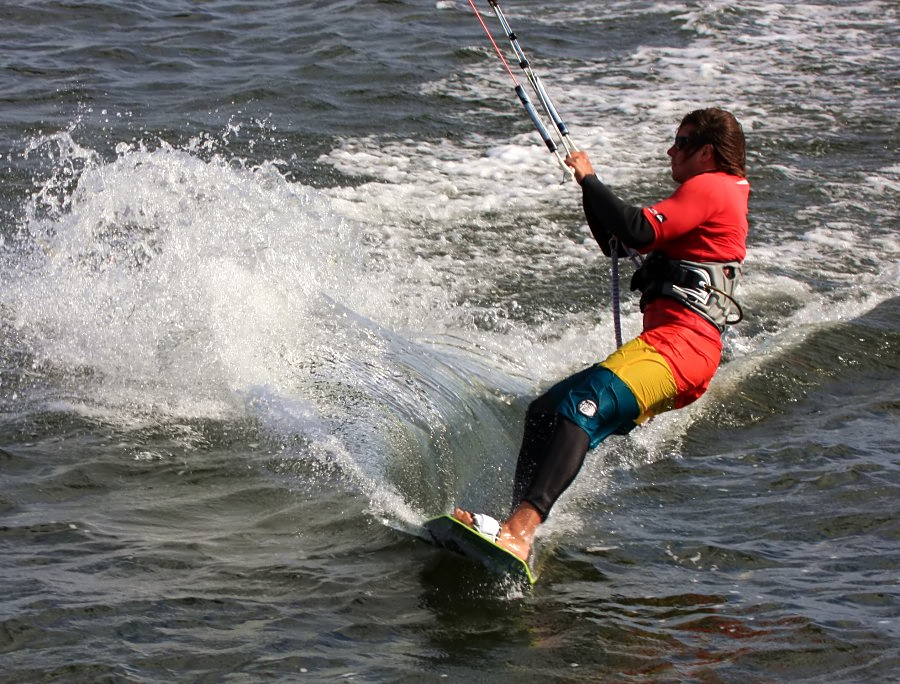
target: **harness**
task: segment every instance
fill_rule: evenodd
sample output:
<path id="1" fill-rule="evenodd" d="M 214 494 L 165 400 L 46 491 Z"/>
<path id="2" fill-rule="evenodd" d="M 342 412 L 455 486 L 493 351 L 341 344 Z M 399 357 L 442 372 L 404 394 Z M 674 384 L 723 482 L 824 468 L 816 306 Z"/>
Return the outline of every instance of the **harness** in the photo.
<path id="1" fill-rule="evenodd" d="M 651 252 L 632 277 L 630 289 L 641 291 L 640 308 L 643 313 L 649 302 L 660 296 L 670 297 L 686 306 L 713 324 L 722 333 L 727 325 L 734 325 L 742 320 L 743 312 L 734 295 L 742 270 L 741 262 L 695 262 L 684 260 L 671 260 L 661 252 Z"/>

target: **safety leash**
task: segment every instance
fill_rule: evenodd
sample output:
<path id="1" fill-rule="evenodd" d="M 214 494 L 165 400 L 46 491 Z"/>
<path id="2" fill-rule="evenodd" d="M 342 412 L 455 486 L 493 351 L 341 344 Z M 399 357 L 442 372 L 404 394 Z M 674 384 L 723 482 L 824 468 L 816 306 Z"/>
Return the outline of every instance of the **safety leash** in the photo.
<path id="1" fill-rule="evenodd" d="M 619 252 L 620 246 L 624 248 L 625 252 L 637 269 L 643 265 L 643 259 L 638 252 L 624 245 L 620 245 L 620 241 L 614 236 L 609 239 L 611 262 L 611 298 L 616 347 L 621 347 L 623 343 L 621 324 L 620 295 L 619 260 Z"/>
<path id="2" fill-rule="evenodd" d="M 609 240 L 611 260 L 611 285 L 612 289 L 611 298 L 616 348 L 622 347 L 623 342 L 621 324 L 620 301 L 620 289 L 618 259 L 618 239 L 614 237 Z"/>

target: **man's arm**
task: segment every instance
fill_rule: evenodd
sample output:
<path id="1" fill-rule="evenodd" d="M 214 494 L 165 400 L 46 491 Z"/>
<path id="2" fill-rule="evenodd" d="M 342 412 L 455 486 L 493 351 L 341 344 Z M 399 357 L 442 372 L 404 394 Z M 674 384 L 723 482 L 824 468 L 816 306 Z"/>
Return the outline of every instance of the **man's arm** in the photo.
<path id="1" fill-rule="evenodd" d="M 610 255 L 610 237 L 615 236 L 626 246 L 636 249 L 641 249 L 651 244 L 655 239 L 655 231 L 645 216 L 641 208 L 629 205 L 616 196 L 595 174 L 584 176 L 581 184 L 583 193 L 583 207 L 591 231 L 606 256 Z"/>

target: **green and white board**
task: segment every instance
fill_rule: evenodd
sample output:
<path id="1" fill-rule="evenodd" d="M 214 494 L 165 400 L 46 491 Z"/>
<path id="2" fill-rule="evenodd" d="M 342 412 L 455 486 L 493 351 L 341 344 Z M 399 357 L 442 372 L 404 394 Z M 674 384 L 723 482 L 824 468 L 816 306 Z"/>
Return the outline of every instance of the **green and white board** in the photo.
<path id="1" fill-rule="evenodd" d="M 491 539 L 467 526 L 450 515 L 443 515 L 426 521 L 423 527 L 435 545 L 449 550 L 476 561 L 493 573 L 507 576 L 517 581 L 533 585 L 537 579 L 528 563 L 496 544 Z"/>

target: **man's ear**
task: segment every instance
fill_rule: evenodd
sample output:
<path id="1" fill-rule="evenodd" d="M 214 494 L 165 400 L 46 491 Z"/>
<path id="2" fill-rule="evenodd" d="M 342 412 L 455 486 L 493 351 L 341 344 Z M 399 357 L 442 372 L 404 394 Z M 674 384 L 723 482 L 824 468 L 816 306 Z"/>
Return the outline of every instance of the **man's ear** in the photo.
<path id="1" fill-rule="evenodd" d="M 701 166 L 708 170 L 714 170 L 718 169 L 718 163 L 715 154 L 714 146 L 710 143 L 706 143 L 696 153 L 700 155 L 698 160 Z"/>

